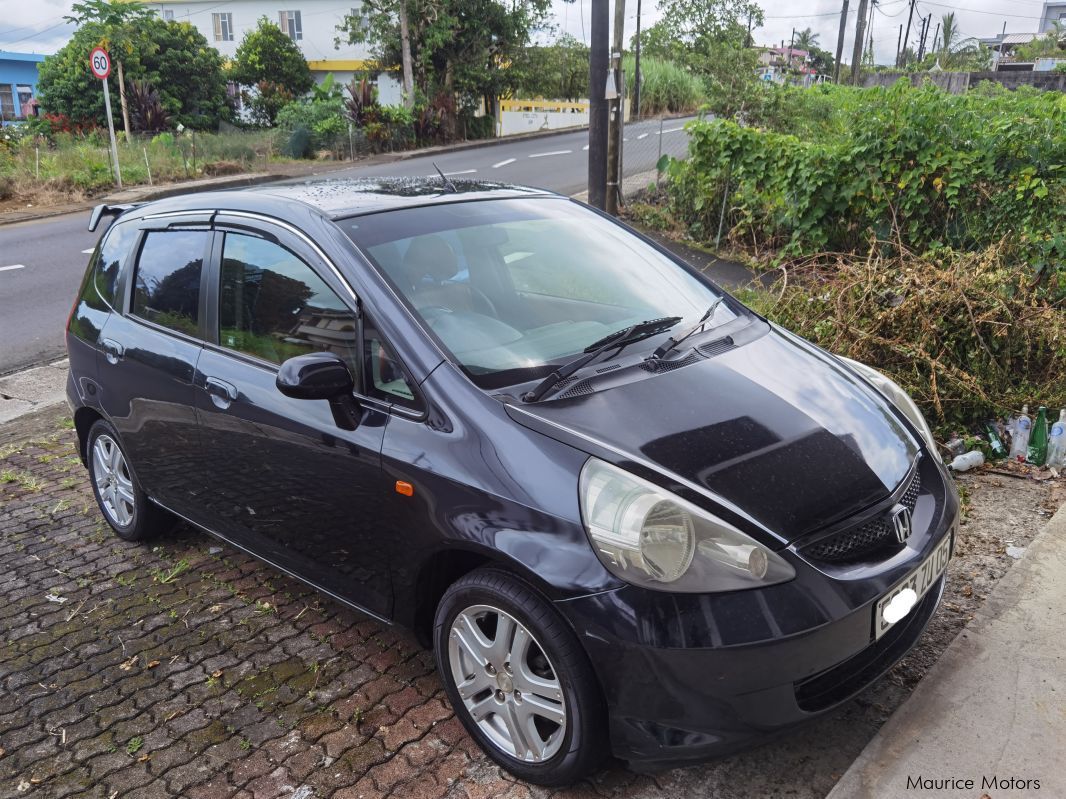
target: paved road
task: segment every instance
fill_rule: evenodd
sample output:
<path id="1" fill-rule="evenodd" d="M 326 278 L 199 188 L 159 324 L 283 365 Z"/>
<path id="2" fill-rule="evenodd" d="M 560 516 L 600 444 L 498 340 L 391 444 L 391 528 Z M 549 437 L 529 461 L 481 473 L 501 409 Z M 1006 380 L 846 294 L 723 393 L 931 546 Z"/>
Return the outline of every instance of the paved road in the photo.
<path id="1" fill-rule="evenodd" d="M 0 374 L 64 355 L 62 330 L 88 255 L 99 237 L 86 231 L 87 211 L 70 215 L 0 227 Z M 369 166 L 358 166 L 330 173 L 331 178 L 379 175 L 412 176 L 435 174 L 433 163 L 447 174 L 459 177 L 528 184 L 571 195 L 586 188 L 587 162 L 587 132 L 582 131 L 539 139 L 503 142 L 489 146 Z M 672 120 L 661 125 L 657 121 L 632 124 L 626 128 L 626 174 L 655 169 L 661 138 L 662 152 L 683 156 L 687 141 L 682 120 Z"/>

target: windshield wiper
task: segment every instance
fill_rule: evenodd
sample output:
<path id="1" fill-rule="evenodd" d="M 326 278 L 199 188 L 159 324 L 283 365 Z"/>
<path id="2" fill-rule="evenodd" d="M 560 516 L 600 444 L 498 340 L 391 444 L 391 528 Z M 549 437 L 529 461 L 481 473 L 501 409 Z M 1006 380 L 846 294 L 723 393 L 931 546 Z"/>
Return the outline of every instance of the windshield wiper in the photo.
<path id="1" fill-rule="evenodd" d="M 724 295 L 714 300 L 714 301 L 696 324 L 678 337 L 671 337 L 656 349 L 648 359 L 660 360 L 691 336 L 703 330 L 708 322 L 713 316 L 717 308 L 724 301 Z"/>
<path id="2" fill-rule="evenodd" d="M 674 316 L 640 322 L 610 334 L 592 343 L 583 350 L 584 354 L 561 366 L 555 370 L 530 391 L 522 395 L 521 399 L 525 402 L 529 403 L 538 401 L 556 384 L 578 371 L 604 352 L 615 347 L 620 347 L 667 330 L 681 321 L 682 317 Z"/>

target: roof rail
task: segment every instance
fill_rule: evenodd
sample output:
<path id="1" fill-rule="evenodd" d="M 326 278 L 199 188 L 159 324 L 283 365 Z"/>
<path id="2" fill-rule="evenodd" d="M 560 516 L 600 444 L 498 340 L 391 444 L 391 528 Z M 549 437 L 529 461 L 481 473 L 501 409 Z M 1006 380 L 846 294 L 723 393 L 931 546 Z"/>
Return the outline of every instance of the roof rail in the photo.
<path id="1" fill-rule="evenodd" d="M 88 229 L 91 233 L 97 229 L 101 217 L 106 216 L 116 217 L 143 204 L 144 203 L 129 203 L 127 204 L 112 204 L 114 205 L 102 204 L 96 205 L 93 209 L 90 218 Z"/>

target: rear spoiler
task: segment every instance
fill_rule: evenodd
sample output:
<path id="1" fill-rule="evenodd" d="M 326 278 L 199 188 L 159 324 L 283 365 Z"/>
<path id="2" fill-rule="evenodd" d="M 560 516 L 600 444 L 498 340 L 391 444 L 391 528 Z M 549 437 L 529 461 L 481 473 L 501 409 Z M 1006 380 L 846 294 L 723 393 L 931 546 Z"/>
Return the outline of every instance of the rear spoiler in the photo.
<path id="1" fill-rule="evenodd" d="M 131 203 L 127 204 L 116 204 L 112 205 L 104 204 L 100 204 L 94 207 L 92 211 L 88 227 L 89 232 L 94 232 L 97 228 L 100 220 L 102 216 L 116 217 L 143 204 L 144 203 Z"/>

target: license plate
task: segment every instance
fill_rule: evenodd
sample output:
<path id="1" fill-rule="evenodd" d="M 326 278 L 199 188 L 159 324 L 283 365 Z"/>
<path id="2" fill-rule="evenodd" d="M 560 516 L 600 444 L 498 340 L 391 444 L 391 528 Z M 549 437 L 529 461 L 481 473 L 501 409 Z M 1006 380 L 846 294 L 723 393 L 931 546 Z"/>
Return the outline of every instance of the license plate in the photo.
<path id="1" fill-rule="evenodd" d="M 878 639 L 896 623 L 909 614 L 945 570 L 951 555 L 951 533 L 945 537 L 931 554 L 923 563 L 889 591 L 877 602 L 874 619 L 875 640 Z M 910 608 L 898 618 L 891 618 L 899 612 L 897 607 L 887 620 L 884 611 L 898 596 L 903 600 L 909 599 L 911 595 L 901 596 L 908 589 L 914 593 L 915 598 Z"/>

